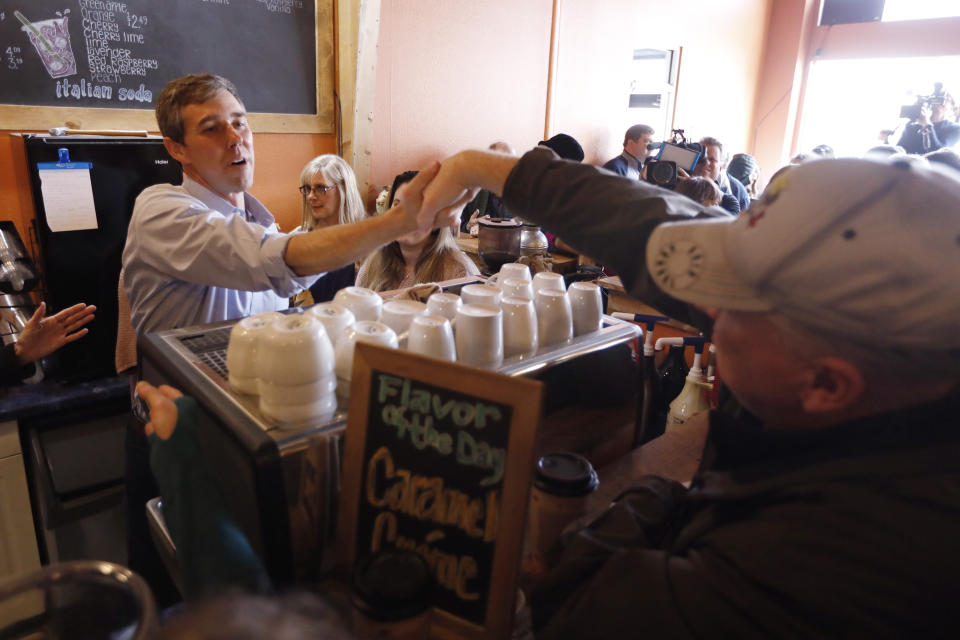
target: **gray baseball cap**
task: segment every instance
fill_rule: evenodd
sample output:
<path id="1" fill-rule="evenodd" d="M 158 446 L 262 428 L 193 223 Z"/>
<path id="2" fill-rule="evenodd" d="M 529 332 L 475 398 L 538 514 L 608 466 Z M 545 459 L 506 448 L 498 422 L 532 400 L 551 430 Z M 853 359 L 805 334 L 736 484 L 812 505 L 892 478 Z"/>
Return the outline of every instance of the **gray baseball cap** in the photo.
<path id="1" fill-rule="evenodd" d="M 647 263 L 651 276 L 668 294 L 699 306 L 760 312 L 775 311 L 819 335 L 883 352 L 895 352 L 909 359 L 932 353 L 947 354 L 954 373 L 960 363 L 960 181 L 934 168 L 907 163 L 852 159 L 819 160 L 792 168 L 770 184 L 756 204 L 735 219 L 715 219 L 663 224 L 655 229 L 648 242 Z"/>

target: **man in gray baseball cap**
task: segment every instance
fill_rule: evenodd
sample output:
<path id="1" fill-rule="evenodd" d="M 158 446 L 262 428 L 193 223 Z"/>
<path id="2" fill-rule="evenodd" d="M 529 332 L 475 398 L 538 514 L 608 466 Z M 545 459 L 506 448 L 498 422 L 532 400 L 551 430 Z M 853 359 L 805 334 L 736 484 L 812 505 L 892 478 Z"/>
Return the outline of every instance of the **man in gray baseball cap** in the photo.
<path id="1" fill-rule="evenodd" d="M 771 183 L 754 207 L 737 219 L 714 218 L 692 201 L 647 184 L 620 180 L 592 167 L 559 161 L 547 150 L 533 150 L 520 159 L 469 151 L 448 158 L 425 192 L 424 208 L 438 208 L 480 186 L 501 195 L 512 211 L 564 237 L 581 252 L 615 268 L 632 295 L 713 335 L 722 377 L 735 396 L 757 419 L 746 423 L 721 413 L 712 414 L 701 468 L 688 488 L 651 476 L 589 528 L 569 538 L 564 558 L 532 597 L 537 637 L 714 637 L 942 635 L 960 625 L 954 594 L 960 590 L 960 301 L 960 182 L 947 174 L 914 165 L 848 159 L 815 161 L 789 170 Z"/>

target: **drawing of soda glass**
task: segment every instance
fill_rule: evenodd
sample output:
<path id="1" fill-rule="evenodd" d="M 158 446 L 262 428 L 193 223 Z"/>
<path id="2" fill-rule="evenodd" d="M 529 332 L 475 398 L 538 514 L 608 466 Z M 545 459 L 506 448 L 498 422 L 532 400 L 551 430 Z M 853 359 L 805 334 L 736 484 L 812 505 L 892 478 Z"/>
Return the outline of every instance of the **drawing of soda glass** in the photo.
<path id="1" fill-rule="evenodd" d="M 53 78 L 58 78 L 72 75 L 77 72 L 76 61 L 72 50 L 69 31 L 67 27 L 68 16 L 64 16 L 25 24 L 20 29 L 26 33 L 40 57 L 49 75 Z"/>

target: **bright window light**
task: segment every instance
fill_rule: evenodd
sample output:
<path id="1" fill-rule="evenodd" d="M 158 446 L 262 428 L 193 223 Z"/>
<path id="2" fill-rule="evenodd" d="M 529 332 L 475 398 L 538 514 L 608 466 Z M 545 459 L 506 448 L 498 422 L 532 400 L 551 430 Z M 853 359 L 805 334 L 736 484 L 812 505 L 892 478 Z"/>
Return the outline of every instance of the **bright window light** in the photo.
<path id="1" fill-rule="evenodd" d="M 960 2 L 956 0 L 885 0 L 882 21 L 886 22 L 925 19 L 960 16 Z"/>
<path id="2" fill-rule="evenodd" d="M 800 152 L 808 153 L 818 144 L 829 144 L 839 156 L 861 156 L 869 149 L 882 143 L 881 130 L 894 131 L 889 136 L 890 144 L 896 144 L 908 120 L 899 118 L 901 105 L 915 104 L 917 96 L 932 94 L 934 82 L 943 82 L 945 89 L 955 96 L 960 92 L 960 56 L 821 60 L 813 62 L 810 70 L 802 114 L 800 142 Z"/>

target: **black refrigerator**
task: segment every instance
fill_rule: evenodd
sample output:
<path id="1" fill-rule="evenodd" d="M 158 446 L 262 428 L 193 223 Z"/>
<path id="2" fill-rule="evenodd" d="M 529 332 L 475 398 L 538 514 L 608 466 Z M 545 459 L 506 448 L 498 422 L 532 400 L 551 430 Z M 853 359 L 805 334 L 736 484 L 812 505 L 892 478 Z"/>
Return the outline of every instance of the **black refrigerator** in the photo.
<path id="1" fill-rule="evenodd" d="M 36 217 L 36 230 L 41 256 L 45 300 L 49 315 L 79 302 L 95 304 L 98 309 L 88 335 L 56 352 L 47 367 L 47 374 L 64 383 L 115 375 L 114 355 L 117 332 L 117 289 L 123 249 L 135 199 L 144 188 L 157 183 L 181 184 L 182 180 L 181 166 L 168 155 L 159 137 L 73 136 L 26 135 L 25 145 Z M 41 182 L 41 170 L 57 165 L 87 163 L 96 217 L 96 229 L 54 231 L 48 221 Z"/>

